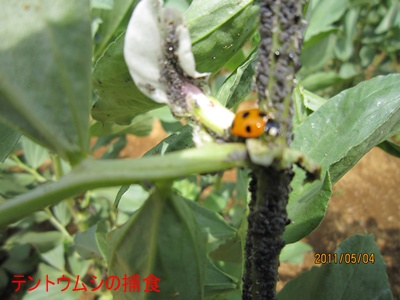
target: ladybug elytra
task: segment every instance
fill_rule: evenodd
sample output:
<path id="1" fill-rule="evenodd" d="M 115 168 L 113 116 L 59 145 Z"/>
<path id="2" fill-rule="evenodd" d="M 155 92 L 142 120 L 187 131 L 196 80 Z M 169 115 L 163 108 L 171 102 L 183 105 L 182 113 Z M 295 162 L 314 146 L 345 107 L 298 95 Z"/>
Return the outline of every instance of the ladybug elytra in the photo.
<path id="1" fill-rule="evenodd" d="M 275 121 L 268 117 L 266 113 L 262 112 L 258 109 L 249 109 L 237 113 L 232 124 L 231 130 L 231 134 L 239 137 L 246 138 L 253 138 L 261 136 L 265 132 L 273 136 L 277 135 L 279 131 L 279 125 Z"/>

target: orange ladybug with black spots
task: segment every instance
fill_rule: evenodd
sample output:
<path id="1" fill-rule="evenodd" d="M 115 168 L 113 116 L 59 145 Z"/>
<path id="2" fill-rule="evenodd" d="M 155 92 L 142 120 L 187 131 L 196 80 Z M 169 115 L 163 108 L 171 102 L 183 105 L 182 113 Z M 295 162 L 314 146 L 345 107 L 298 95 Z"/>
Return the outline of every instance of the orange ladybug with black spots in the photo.
<path id="1" fill-rule="evenodd" d="M 235 117 L 231 127 L 231 134 L 243 138 L 255 138 L 260 136 L 265 133 L 274 136 L 278 135 L 279 131 L 279 125 L 265 113 L 260 111 L 259 109 L 251 109 L 238 112 Z"/>

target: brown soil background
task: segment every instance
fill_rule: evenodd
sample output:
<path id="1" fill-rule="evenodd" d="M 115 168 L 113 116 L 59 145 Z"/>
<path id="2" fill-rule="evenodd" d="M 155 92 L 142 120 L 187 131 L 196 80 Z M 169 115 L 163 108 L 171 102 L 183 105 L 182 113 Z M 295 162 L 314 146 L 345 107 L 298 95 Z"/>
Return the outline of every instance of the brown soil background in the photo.
<path id="1" fill-rule="evenodd" d="M 319 227 L 304 240 L 313 247 L 314 252 L 307 254 L 303 264 L 296 266 L 286 263 L 281 264 L 280 277 L 282 282 L 277 286 L 281 288 L 285 282 L 297 276 L 301 272 L 308 270 L 314 265 L 314 253 L 333 253 L 337 246 L 345 239 L 355 234 L 373 234 L 376 242 L 388 267 L 387 271 L 394 299 L 400 299 L 400 201 L 399 197 L 400 191 L 400 160 L 377 148 L 374 148 L 369 152 L 333 187 L 333 194 L 330 200 L 326 215 Z"/>
<path id="2" fill-rule="evenodd" d="M 394 298 L 400 300 L 400 201 L 399 197 L 400 191 L 400 159 L 390 156 L 378 148 L 374 148 L 358 162 L 356 166 L 343 177 L 333 188 L 333 195 L 330 200 L 326 215 L 321 225 L 304 240 L 313 247 L 313 253 L 308 253 L 301 265 L 292 265 L 284 262 L 279 269 L 280 282 L 278 284 L 278 289 L 282 288 L 286 282 L 296 277 L 302 272 L 309 270 L 314 264 L 314 253 L 333 253 L 336 247 L 345 239 L 355 234 L 373 234 L 388 267 L 387 271 Z M 128 146 L 121 152 L 121 157 L 140 157 L 164 138 L 166 134 L 159 123 L 155 121 L 152 133 L 147 137 L 140 137 L 128 136 Z"/>

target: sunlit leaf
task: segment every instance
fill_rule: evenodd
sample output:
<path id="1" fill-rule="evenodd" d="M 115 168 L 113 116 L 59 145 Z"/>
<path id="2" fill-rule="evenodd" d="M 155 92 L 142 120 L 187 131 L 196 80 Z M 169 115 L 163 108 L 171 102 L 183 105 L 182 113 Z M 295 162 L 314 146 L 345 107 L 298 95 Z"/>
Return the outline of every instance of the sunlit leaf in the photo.
<path id="1" fill-rule="evenodd" d="M 318 226 L 324 216 L 331 191 L 331 184 L 335 183 L 373 147 L 379 144 L 400 131 L 400 91 L 399 87 L 400 75 L 381 76 L 361 83 L 355 87 L 344 91 L 329 100 L 299 125 L 294 134 L 293 148 L 299 149 L 321 164 L 323 170 L 329 170 L 330 178 L 326 176 L 319 181 L 304 185 L 303 180 L 305 175 L 303 171 L 297 169 L 295 178 L 292 183 L 293 191 L 290 197 L 288 208 L 289 217 L 292 221 L 285 231 L 284 238 L 286 242 L 293 242 L 307 235 Z"/>
<path id="2" fill-rule="evenodd" d="M 309 155 L 323 166 L 329 168 L 333 184 L 337 182 L 358 160 L 372 148 L 400 131 L 400 90 L 399 85 L 400 75 L 395 74 L 386 76 L 381 76 L 361 83 L 355 87 L 344 91 L 328 101 L 299 126 L 295 133 L 295 138 L 292 146 L 301 150 Z"/>
<path id="3" fill-rule="evenodd" d="M 216 97 L 221 103 L 229 108 L 233 107 L 237 104 L 244 100 L 244 99 L 251 91 L 251 86 L 253 81 L 253 77 L 255 73 L 255 66 L 257 57 L 256 52 L 253 52 L 246 60 L 243 64 L 238 67 L 225 81 L 219 90 Z"/>
<path id="4" fill-rule="evenodd" d="M 210 72 L 215 73 L 234 55 L 255 32 L 258 13 L 258 6 L 253 5 L 253 0 L 241 0 L 233 2 L 229 0 L 194 0 L 184 15 L 189 28 L 192 41 L 193 52 L 195 56 L 196 64 L 196 68 L 201 72 Z"/>

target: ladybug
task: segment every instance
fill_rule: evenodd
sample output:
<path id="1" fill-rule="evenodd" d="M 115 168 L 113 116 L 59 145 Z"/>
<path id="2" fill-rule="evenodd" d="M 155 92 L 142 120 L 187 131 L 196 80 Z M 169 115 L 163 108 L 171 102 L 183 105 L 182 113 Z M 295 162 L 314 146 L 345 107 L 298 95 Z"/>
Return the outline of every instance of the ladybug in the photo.
<path id="1" fill-rule="evenodd" d="M 265 113 L 260 111 L 259 109 L 251 109 L 238 112 L 235 117 L 231 127 L 231 134 L 239 137 L 246 138 L 253 138 L 261 136 L 265 132 L 272 136 L 276 136 L 279 132 L 279 125 Z"/>

